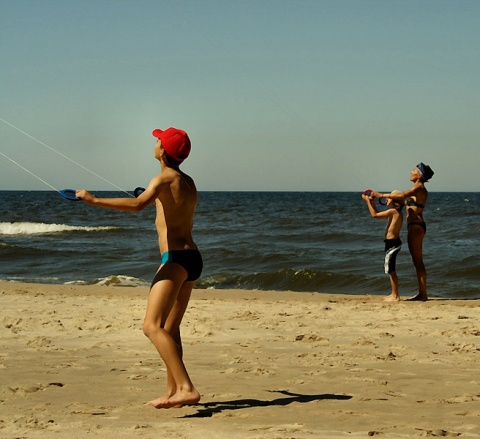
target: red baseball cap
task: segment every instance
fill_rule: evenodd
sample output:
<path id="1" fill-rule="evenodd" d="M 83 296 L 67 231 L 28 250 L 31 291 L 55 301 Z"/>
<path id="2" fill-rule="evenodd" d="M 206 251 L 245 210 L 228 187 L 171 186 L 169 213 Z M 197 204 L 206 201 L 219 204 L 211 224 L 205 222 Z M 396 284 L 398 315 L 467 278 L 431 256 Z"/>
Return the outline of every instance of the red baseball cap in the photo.
<path id="1" fill-rule="evenodd" d="M 177 161 L 181 162 L 187 158 L 191 150 L 191 142 L 186 132 L 180 129 L 170 127 L 165 130 L 155 129 L 152 133 L 153 136 L 161 140 L 162 146 L 169 156 Z"/>

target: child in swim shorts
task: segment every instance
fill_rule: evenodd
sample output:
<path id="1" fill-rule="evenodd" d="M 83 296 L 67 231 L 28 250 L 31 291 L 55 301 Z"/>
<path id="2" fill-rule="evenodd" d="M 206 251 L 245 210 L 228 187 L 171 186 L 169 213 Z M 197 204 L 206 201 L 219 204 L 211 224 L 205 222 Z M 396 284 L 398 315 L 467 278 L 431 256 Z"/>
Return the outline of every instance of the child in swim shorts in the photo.
<path id="1" fill-rule="evenodd" d="M 400 297 L 398 287 L 399 283 L 396 271 L 396 258 L 401 248 L 402 242 L 400 239 L 400 232 L 403 222 L 403 214 L 402 210 L 403 206 L 400 202 L 390 198 L 387 199 L 387 203 L 388 209 L 381 212 L 378 211 L 373 197 L 369 194 L 362 194 L 362 198 L 366 201 L 369 210 L 372 217 L 378 219 L 384 219 L 388 220 L 385 232 L 385 254 L 384 265 L 385 273 L 390 276 L 391 290 L 391 294 L 383 299 L 386 301 L 400 301 Z M 398 193 L 402 193 L 399 191 L 392 191 L 392 195 Z"/>

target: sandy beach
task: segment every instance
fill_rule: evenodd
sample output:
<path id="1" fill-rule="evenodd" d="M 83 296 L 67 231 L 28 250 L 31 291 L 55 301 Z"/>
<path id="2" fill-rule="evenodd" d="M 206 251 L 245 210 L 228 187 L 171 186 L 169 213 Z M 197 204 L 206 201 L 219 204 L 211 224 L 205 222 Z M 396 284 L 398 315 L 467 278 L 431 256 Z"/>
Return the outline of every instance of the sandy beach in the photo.
<path id="1" fill-rule="evenodd" d="M 199 404 L 178 409 L 158 410 L 142 404 L 164 393 L 165 369 L 154 348 L 141 330 L 148 288 L 28 284 L 0 282 L 1 311 L 0 386 L 0 438 L 210 438 L 423 437 L 480 437 L 480 333 L 478 300 L 434 300 L 424 303 L 384 303 L 379 296 L 358 296 L 303 293 L 226 290 L 195 290 L 183 324 L 185 360 L 192 379 L 203 397 Z"/>

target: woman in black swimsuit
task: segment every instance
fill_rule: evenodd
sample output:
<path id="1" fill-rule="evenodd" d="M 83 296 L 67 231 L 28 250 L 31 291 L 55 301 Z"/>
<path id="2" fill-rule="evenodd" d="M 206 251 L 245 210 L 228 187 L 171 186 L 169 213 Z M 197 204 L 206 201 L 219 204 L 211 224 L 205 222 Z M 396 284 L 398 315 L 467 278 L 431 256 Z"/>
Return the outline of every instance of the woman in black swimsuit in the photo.
<path id="1" fill-rule="evenodd" d="M 418 282 L 418 294 L 407 300 L 425 301 L 428 300 L 426 279 L 427 275 L 423 259 L 423 240 L 426 233 L 426 224 L 423 218 L 423 213 L 428 197 L 428 192 L 424 185 L 434 174 L 433 170 L 427 165 L 420 163 L 411 171 L 410 180 L 414 183 L 412 188 L 404 192 L 398 196 L 393 196 L 389 193 L 372 192 L 373 196 L 382 198 L 392 198 L 396 200 L 405 202 L 407 213 L 407 235 L 408 245 L 412 261 L 414 265 Z"/>

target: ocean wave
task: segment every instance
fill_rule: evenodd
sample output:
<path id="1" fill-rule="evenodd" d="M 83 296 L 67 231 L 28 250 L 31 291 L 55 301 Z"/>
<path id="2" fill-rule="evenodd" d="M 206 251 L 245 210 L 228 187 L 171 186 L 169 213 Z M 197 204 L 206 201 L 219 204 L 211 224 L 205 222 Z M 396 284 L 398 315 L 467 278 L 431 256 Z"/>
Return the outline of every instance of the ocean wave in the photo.
<path id="1" fill-rule="evenodd" d="M 118 230 L 118 227 L 104 226 L 91 227 L 87 226 L 73 226 L 62 224 L 54 224 L 27 222 L 2 222 L 0 225 L 0 235 L 6 235 L 10 236 L 21 235 L 33 235 L 50 234 L 79 231 L 86 232 L 92 232 L 105 231 Z"/>
<path id="2" fill-rule="evenodd" d="M 57 277 L 34 277 L 14 276 L 7 276 L 0 279 L 2 281 L 6 281 L 14 283 L 29 283 L 50 284 L 55 284 L 59 283 L 59 278 Z"/>
<path id="3" fill-rule="evenodd" d="M 292 291 L 303 292 L 341 292 L 346 294 L 363 293 L 383 293 L 388 282 L 382 275 L 374 278 L 369 278 L 363 275 L 351 274 L 343 274 L 326 271 L 319 272 L 305 269 L 281 269 L 281 270 L 269 272 L 259 272 L 247 274 L 229 275 L 224 274 L 202 277 L 197 283 L 197 288 L 230 289 L 242 289 Z"/>
<path id="4" fill-rule="evenodd" d="M 112 275 L 104 278 L 98 278 L 89 283 L 94 285 L 111 286 L 115 286 L 142 287 L 150 285 L 150 283 L 142 279 L 130 276 L 120 275 Z"/>
<path id="5" fill-rule="evenodd" d="M 129 287 L 146 287 L 150 286 L 150 282 L 136 277 L 123 275 L 113 275 L 102 278 L 97 278 L 90 281 L 80 280 L 81 279 L 62 282 L 60 278 L 51 276 L 38 277 L 18 276 L 10 276 L 0 277 L 0 281 L 6 281 L 16 283 L 28 283 L 51 284 L 78 285 L 95 285 L 106 286 Z"/>

